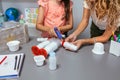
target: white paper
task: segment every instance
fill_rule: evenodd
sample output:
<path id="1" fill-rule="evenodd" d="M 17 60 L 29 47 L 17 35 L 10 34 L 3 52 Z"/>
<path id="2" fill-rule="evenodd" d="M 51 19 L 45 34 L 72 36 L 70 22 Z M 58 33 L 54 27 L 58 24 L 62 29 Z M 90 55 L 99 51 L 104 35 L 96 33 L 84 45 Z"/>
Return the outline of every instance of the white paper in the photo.
<path id="1" fill-rule="evenodd" d="M 111 41 L 110 47 L 109 51 L 111 55 L 112 54 L 116 56 L 120 56 L 120 43 L 119 43 L 115 41 Z"/>
<path id="2" fill-rule="evenodd" d="M 3 79 L 6 78 L 15 78 L 19 77 L 19 74 L 23 60 L 24 56 L 24 54 L 22 53 L 18 54 L 12 54 L 4 55 L 0 55 L 0 61 L 6 56 L 8 57 L 2 62 L 4 63 L 0 64 L 0 79 L 3 78 Z M 16 68 L 14 71 L 15 62 L 15 58 L 17 55 L 17 61 Z M 20 64 L 19 62 L 20 54 L 21 55 Z M 19 64 L 19 68 L 17 69 L 18 64 Z"/>

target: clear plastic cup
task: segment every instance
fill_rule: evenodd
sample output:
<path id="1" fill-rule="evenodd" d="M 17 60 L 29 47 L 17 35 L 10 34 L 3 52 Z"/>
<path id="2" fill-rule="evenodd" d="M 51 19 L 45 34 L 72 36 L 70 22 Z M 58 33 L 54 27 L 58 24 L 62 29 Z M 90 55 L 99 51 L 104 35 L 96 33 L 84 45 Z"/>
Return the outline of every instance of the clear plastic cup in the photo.
<path id="1" fill-rule="evenodd" d="M 95 43 L 93 48 L 92 51 L 93 53 L 98 54 L 104 54 L 105 53 L 104 48 L 104 47 L 103 43 L 98 42 L 96 43 Z"/>

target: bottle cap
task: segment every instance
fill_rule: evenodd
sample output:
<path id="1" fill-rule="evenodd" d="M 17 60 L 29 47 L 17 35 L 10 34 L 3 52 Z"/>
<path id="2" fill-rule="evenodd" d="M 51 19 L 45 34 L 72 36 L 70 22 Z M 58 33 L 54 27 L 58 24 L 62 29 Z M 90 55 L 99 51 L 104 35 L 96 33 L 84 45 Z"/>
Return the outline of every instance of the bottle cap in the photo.
<path id="1" fill-rule="evenodd" d="M 32 46 L 32 48 L 31 48 L 33 53 L 35 56 L 39 55 L 43 55 L 46 59 L 48 55 L 48 54 L 44 48 L 39 49 L 37 46 Z"/>
<path id="2" fill-rule="evenodd" d="M 41 55 L 43 55 L 46 59 L 48 56 L 48 54 L 44 48 L 41 48 L 40 51 L 41 51 Z"/>
<path id="3" fill-rule="evenodd" d="M 39 55 L 40 51 L 38 47 L 36 46 L 32 46 L 32 48 L 31 49 L 34 55 Z"/>

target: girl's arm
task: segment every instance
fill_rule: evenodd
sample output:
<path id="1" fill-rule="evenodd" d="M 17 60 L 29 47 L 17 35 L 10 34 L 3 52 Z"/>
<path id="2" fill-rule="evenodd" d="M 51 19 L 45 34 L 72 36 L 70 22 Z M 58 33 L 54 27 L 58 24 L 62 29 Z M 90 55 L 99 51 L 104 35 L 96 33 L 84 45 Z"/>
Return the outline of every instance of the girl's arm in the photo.
<path id="1" fill-rule="evenodd" d="M 36 25 L 36 29 L 40 30 L 41 31 L 45 31 L 49 32 L 50 30 L 50 28 L 46 26 L 43 25 L 44 21 L 43 22 L 44 18 L 44 8 L 40 6 L 39 5 L 38 14 Z"/>
<path id="2" fill-rule="evenodd" d="M 73 28 L 73 14 L 71 9 L 70 14 L 69 21 L 65 21 L 68 23 L 64 26 L 62 26 L 58 27 L 59 30 L 64 33 L 65 32 L 67 32 Z"/>

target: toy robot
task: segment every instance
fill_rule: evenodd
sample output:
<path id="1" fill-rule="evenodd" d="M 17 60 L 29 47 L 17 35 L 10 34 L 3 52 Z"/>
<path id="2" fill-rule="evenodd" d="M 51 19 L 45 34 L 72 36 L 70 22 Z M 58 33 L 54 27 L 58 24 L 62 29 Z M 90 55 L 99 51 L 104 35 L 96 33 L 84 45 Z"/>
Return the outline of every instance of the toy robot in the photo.
<path id="1" fill-rule="evenodd" d="M 39 38 L 36 40 L 40 41 L 44 41 L 38 44 L 39 45 L 32 46 L 32 49 L 31 47 L 33 54 L 37 56 L 38 55 L 43 55 L 46 59 L 48 57 L 49 53 L 55 51 L 61 46 L 62 46 L 73 51 L 75 51 L 79 48 L 78 47 L 68 42 L 66 42 L 63 40 L 62 39 L 62 35 L 61 37 L 60 33 L 57 28 L 54 29 L 58 37 L 59 38 L 50 38 L 52 39 L 44 38 Z"/>

